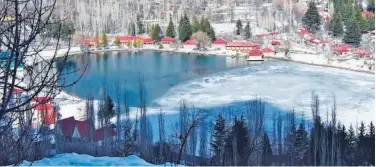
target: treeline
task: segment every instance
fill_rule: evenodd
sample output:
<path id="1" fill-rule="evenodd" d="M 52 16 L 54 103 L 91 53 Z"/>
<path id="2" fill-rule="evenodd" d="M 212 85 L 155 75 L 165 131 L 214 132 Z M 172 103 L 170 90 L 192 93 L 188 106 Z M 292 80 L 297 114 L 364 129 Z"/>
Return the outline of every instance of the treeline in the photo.
<path id="1" fill-rule="evenodd" d="M 214 41 L 216 39 L 215 32 L 208 19 L 203 16 L 202 16 L 200 21 L 196 16 L 193 17 L 192 22 L 192 24 L 190 20 L 187 15 L 188 14 L 184 14 L 184 16 L 180 19 L 179 24 L 177 28 L 177 32 L 175 29 L 175 25 L 173 24 L 171 16 L 170 15 L 170 20 L 168 25 L 166 29 L 165 36 L 174 38 L 178 36 L 178 39 L 183 42 L 187 41 L 193 35 L 198 32 L 202 32 L 206 34 L 210 40 L 210 41 Z M 154 41 L 158 42 L 160 41 L 163 34 L 159 25 L 157 24 L 152 26 L 151 31 L 151 36 Z"/>
<path id="2" fill-rule="evenodd" d="M 363 7 L 362 1 L 344 0 L 333 0 L 334 12 L 329 23 L 327 23 L 323 26 L 331 33 L 331 35 L 338 38 L 342 38 L 344 43 L 357 44 L 361 41 L 362 34 L 367 33 L 375 29 L 374 4 L 376 3 L 372 0 L 369 0 L 367 7 Z M 321 17 L 314 1 L 309 2 L 309 7 L 302 20 L 305 27 L 310 31 L 314 33 L 321 29 L 322 21 Z M 372 14 L 362 14 L 362 12 L 372 12 Z"/>

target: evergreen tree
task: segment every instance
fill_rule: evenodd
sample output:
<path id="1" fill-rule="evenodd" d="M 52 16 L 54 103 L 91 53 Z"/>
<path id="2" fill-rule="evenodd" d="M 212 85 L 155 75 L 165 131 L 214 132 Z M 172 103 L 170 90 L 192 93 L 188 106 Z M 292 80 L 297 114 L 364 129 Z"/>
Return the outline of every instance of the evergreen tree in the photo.
<path id="1" fill-rule="evenodd" d="M 367 151 L 367 162 L 372 165 L 374 166 L 375 164 L 375 156 L 374 158 L 375 152 L 375 128 L 372 122 L 370 122 L 369 128 L 369 132 L 366 136 L 367 140 L 367 148 L 369 148 L 369 151 Z"/>
<path id="2" fill-rule="evenodd" d="M 375 30 L 375 17 L 373 16 L 371 17 L 366 18 L 368 19 L 369 27 L 368 31 L 369 30 L 370 31 Z"/>
<path id="3" fill-rule="evenodd" d="M 175 36 L 175 31 L 174 24 L 173 24 L 171 16 L 170 15 L 170 20 L 168 26 L 166 30 L 166 36 L 169 37 L 174 38 Z"/>
<path id="4" fill-rule="evenodd" d="M 333 33 L 331 34 L 335 37 L 339 37 L 343 35 L 343 25 L 341 17 L 341 14 L 339 12 L 335 12 L 337 13 L 334 13 L 333 19 L 330 21 L 329 26 L 329 30 Z"/>
<path id="5" fill-rule="evenodd" d="M 128 34 L 132 36 L 135 36 L 136 34 L 135 24 L 134 23 L 130 23 L 129 29 L 128 30 Z"/>
<path id="6" fill-rule="evenodd" d="M 345 152 L 345 165 L 351 166 L 356 165 L 355 153 L 356 151 L 356 137 L 352 126 L 351 124 L 348 133 L 346 137 L 346 142 L 347 146 Z"/>
<path id="7" fill-rule="evenodd" d="M 153 40 L 154 41 L 159 42 L 161 38 L 161 33 L 160 35 L 161 30 L 159 25 L 157 23 L 153 28 L 151 35 L 151 37 Z"/>
<path id="8" fill-rule="evenodd" d="M 248 21 L 244 29 L 245 35 L 245 39 L 249 39 L 251 36 L 251 31 L 250 24 Z"/>
<path id="9" fill-rule="evenodd" d="M 178 27 L 179 35 L 179 41 L 180 39 L 183 43 L 184 42 L 189 39 L 192 34 L 191 24 L 190 23 L 187 15 L 185 14 L 184 13 L 184 17 L 182 17 L 179 23 L 179 29 Z"/>
<path id="10" fill-rule="evenodd" d="M 369 11 L 375 13 L 375 1 L 373 0 L 368 0 L 367 11 Z"/>
<path id="11" fill-rule="evenodd" d="M 234 124 L 230 133 L 227 139 L 226 140 L 226 159 L 229 161 L 230 165 L 241 166 L 247 166 L 250 156 L 250 139 L 249 130 L 245 123 L 243 117 L 239 120 L 235 118 Z"/>
<path id="12" fill-rule="evenodd" d="M 192 26 L 192 33 L 198 32 L 201 28 L 200 22 L 198 20 L 196 16 L 193 17 Z"/>
<path id="13" fill-rule="evenodd" d="M 103 32 L 102 35 L 102 45 L 103 47 L 107 47 L 108 45 L 108 41 L 107 36 L 105 32 Z"/>
<path id="14" fill-rule="evenodd" d="M 122 46 L 121 45 L 121 42 L 119 37 L 117 36 L 115 39 L 114 44 L 118 47 Z"/>
<path id="15" fill-rule="evenodd" d="M 301 123 L 296 131 L 296 138 L 294 146 L 295 146 L 295 151 L 296 153 L 294 162 L 296 163 L 292 165 L 298 165 L 299 166 L 306 165 L 308 164 L 305 162 L 304 163 L 304 158 L 307 156 L 309 147 L 308 136 L 308 135 L 307 131 L 306 131 L 303 123 Z"/>
<path id="16" fill-rule="evenodd" d="M 344 43 L 359 43 L 361 40 L 361 35 L 360 29 L 358 23 L 358 22 L 353 19 L 350 19 L 348 22 L 343 40 Z"/>
<path id="17" fill-rule="evenodd" d="M 207 34 L 211 40 L 212 42 L 216 40 L 216 37 L 215 32 L 212 26 L 210 26 L 209 31 L 208 30 Z"/>
<path id="18" fill-rule="evenodd" d="M 367 148 L 368 147 L 366 141 L 366 128 L 364 122 L 361 122 L 361 124 L 359 128 L 359 131 L 357 143 L 357 152 L 356 156 L 357 164 L 360 165 L 366 165 L 366 164 Z"/>
<path id="19" fill-rule="evenodd" d="M 316 5 L 314 1 L 310 1 L 308 10 L 307 11 L 303 17 L 302 21 L 306 29 L 314 33 L 315 32 L 317 32 L 320 28 L 321 23 L 321 19 L 317 9 Z"/>
<path id="20" fill-rule="evenodd" d="M 341 9 L 340 13 L 341 13 L 342 20 L 346 26 L 348 25 L 348 21 L 355 15 L 355 10 L 352 4 L 347 2 L 347 3 L 342 4 L 342 7 L 339 9 Z"/>
<path id="21" fill-rule="evenodd" d="M 369 29 L 369 24 L 367 18 L 363 17 L 361 13 L 361 9 L 358 7 L 355 8 L 356 15 L 355 13 L 355 18 L 358 23 L 361 33 L 367 33 Z"/>
<path id="22" fill-rule="evenodd" d="M 141 34 L 145 33 L 145 29 L 141 20 L 140 16 L 138 14 L 137 18 L 137 22 L 138 34 Z"/>
<path id="23" fill-rule="evenodd" d="M 272 151 L 269 138 L 266 132 L 264 132 L 263 143 L 262 150 L 262 154 L 261 165 L 264 166 L 270 166 L 271 164 Z"/>
<path id="24" fill-rule="evenodd" d="M 241 19 L 237 20 L 236 25 L 236 35 L 240 35 L 242 32 L 243 25 L 242 24 L 241 20 L 239 20 Z"/>
<path id="25" fill-rule="evenodd" d="M 225 145 L 226 129 L 225 121 L 221 114 L 219 115 L 217 119 L 214 127 L 212 136 L 211 147 L 213 153 L 213 157 L 214 162 L 219 162 L 215 165 L 224 165 L 224 153 Z"/>

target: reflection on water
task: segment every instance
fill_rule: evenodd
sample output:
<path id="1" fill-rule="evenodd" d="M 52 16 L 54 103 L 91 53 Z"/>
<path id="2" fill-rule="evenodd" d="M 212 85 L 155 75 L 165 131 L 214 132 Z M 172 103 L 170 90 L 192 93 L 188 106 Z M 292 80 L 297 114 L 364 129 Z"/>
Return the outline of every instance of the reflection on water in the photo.
<path id="1" fill-rule="evenodd" d="M 69 72 L 77 70 L 76 74 L 68 76 L 67 81 L 72 81 L 83 73 L 82 79 L 75 85 L 66 89 L 69 93 L 73 93 L 83 98 L 87 97 L 88 93 L 91 92 L 97 100 L 100 96 L 100 90 L 106 85 L 110 96 L 115 97 L 115 91 L 114 87 L 115 83 L 119 84 L 121 89 L 127 89 L 132 98 L 130 100 L 131 106 L 138 106 L 138 79 L 140 74 L 144 75 L 144 80 L 147 92 L 147 102 L 149 105 L 150 101 L 161 96 L 173 86 L 182 82 L 229 69 L 249 65 L 245 58 L 234 58 L 219 56 L 201 56 L 181 54 L 164 54 L 161 52 L 153 52 L 149 51 L 147 52 L 132 53 L 128 52 L 113 52 L 79 55 L 70 58 L 64 71 Z"/>

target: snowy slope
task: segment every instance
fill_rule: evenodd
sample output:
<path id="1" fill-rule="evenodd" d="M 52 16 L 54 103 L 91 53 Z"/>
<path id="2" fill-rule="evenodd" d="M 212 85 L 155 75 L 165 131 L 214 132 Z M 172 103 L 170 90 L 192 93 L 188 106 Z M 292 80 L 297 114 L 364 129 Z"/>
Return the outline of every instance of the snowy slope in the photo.
<path id="1" fill-rule="evenodd" d="M 30 162 L 26 161 L 22 162 L 20 166 L 71 166 L 173 166 L 169 163 L 161 165 L 157 165 L 151 164 L 140 158 L 134 155 L 123 158 L 124 157 L 93 157 L 88 155 L 82 154 L 71 153 L 68 153 L 64 154 L 60 154 L 55 156 L 51 158 L 45 158 L 41 160 L 33 162 L 32 165 Z"/>

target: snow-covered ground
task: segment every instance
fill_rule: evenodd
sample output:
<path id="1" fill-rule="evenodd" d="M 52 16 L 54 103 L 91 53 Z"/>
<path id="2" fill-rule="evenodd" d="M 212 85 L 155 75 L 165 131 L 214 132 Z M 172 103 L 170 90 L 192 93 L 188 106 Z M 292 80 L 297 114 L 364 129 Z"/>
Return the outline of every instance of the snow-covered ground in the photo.
<path id="1" fill-rule="evenodd" d="M 46 158 L 33 162 L 24 161 L 19 165 L 22 166 L 173 166 L 173 164 L 169 163 L 158 165 L 151 164 L 140 158 L 134 155 L 133 155 L 126 157 L 93 157 L 88 155 L 82 154 L 71 153 L 68 153 L 64 154 L 60 154 L 55 156 L 51 158 Z"/>

